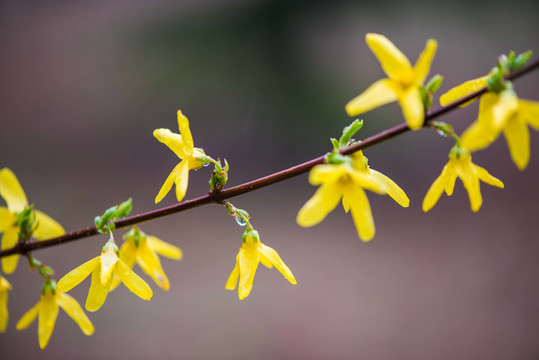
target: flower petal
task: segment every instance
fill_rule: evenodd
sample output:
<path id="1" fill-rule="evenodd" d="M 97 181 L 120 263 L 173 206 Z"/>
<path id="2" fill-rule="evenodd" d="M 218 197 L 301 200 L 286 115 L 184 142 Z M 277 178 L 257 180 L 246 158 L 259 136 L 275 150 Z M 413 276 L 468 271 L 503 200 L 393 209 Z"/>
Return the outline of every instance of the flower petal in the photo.
<path id="1" fill-rule="evenodd" d="M 150 300 L 153 295 L 152 291 L 148 284 L 128 267 L 120 260 L 116 263 L 116 267 L 115 271 L 121 279 L 124 284 L 130 291 L 134 293 L 141 298 L 145 300 Z"/>
<path id="2" fill-rule="evenodd" d="M 494 186 L 501 188 L 504 188 L 504 185 L 502 181 L 501 181 L 497 178 L 489 174 L 487 170 L 475 164 L 473 165 L 477 173 L 479 179 L 488 184 Z"/>
<path id="3" fill-rule="evenodd" d="M 392 80 L 385 78 L 387 79 L 382 79 L 375 82 L 364 91 L 346 104 L 345 109 L 349 116 L 353 116 L 361 114 L 386 104 L 397 100 L 397 94 L 399 90 L 399 85 Z"/>
<path id="4" fill-rule="evenodd" d="M 67 292 L 80 283 L 97 267 L 100 267 L 99 257 L 95 257 L 79 266 L 71 271 L 59 280 L 57 284 L 57 290 L 61 292 Z"/>
<path id="5" fill-rule="evenodd" d="M 477 212 L 480 208 L 482 204 L 482 197 L 480 189 L 479 179 L 473 170 L 471 161 L 471 159 L 469 163 L 461 163 L 461 167 L 457 168 L 458 174 L 468 194 L 472 211 Z"/>
<path id="6" fill-rule="evenodd" d="M 510 152 L 512 160 L 519 169 L 520 170 L 524 170 L 528 165 L 530 157 L 530 136 L 527 124 L 516 116 L 513 116 L 507 123 L 503 130 Z"/>
<path id="7" fill-rule="evenodd" d="M 0 207 L 0 233 L 12 228 L 16 227 L 16 223 L 18 218 L 16 214 L 12 213 L 8 208 L 4 207 Z"/>
<path id="8" fill-rule="evenodd" d="M 235 265 L 226 283 L 225 289 L 230 290 L 234 290 L 238 282 L 239 274 L 240 276 L 239 265 L 239 254 L 238 252 L 236 259 Z"/>
<path id="9" fill-rule="evenodd" d="M 539 102 L 534 101 L 522 100 L 518 99 L 519 107 L 519 112 L 518 116 L 523 119 L 533 127 L 534 129 L 539 131 Z"/>
<path id="10" fill-rule="evenodd" d="M 38 223 L 38 228 L 34 231 L 33 235 L 36 239 L 41 240 L 57 237 L 63 235 L 65 232 L 64 228 L 57 222 L 53 219 L 44 213 L 38 210 L 33 210 L 35 211 L 36 219 Z"/>
<path id="11" fill-rule="evenodd" d="M 90 287 L 86 301 L 85 307 L 87 311 L 94 312 L 98 310 L 104 303 L 107 297 L 112 281 L 112 276 L 109 280 L 109 283 L 105 285 L 102 284 L 101 279 L 101 266 L 98 264 L 93 272 L 92 271 L 91 283 Z"/>
<path id="12" fill-rule="evenodd" d="M 58 293 L 56 296 L 56 300 L 66 313 L 77 323 L 84 334 L 88 336 L 94 334 L 94 327 L 93 325 L 79 304 L 73 297 L 67 294 L 63 293 Z"/>
<path id="13" fill-rule="evenodd" d="M 56 319 L 58 315 L 59 307 L 55 300 L 53 295 L 42 295 L 39 308 L 38 327 L 38 337 L 40 348 L 42 349 L 46 347 L 54 329 Z"/>
<path id="14" fill-rule="evenodd" d="M 239 299 L 242 300 L 247 297 L 250 293 L 252 289 L 254 278 L 259 261 L 260 253 L 255 249 L 247 249 L 242 247 L 238 255 L 239 259 L 240 278 L 239 282 L 238 291 Z"/>
<path id="15" fill-rule="evenodd" d="M 8 209 L 12 212 L 19 212 L 23 210 L 28 204 L 26 196 L 17 178 L 13 172 L 8 168 L 3 168 L 0 172 L 0 196 L 6 201 Z"/>
<path id="16" fill-rule="evenodd" d="M 2 236 L 1 245 L 1 249 L 3 250 L 11 248 L 15 246 L 18 240 L 18 233 L 16 228 L 10 228 L 12 229 L 5 230 Z M 2 258 L 2 269 L 5 274 L 10 274 L 14 272 L 17 266 L 19 257 L 18 253 L 13 255 L 10 255 Z"/>
<path id="17" fill-rule="evenodd" d="M 155 252 L 148 246 L 147 242 L 143 242 L 139 245 L 138 252 L 137 261 L 142 270 L 154 280 L 159 287 L 166 291 L 169 290 L 170 286 L 168 278 L 165 273 L 161 265 L 159 258 Z"/>
<path id="18" fill-rule="evenodd" d="M 388 195 L 394 199 L 397 203 L 403 207 L 409 207 L 409 199 L 403 190 L 394 182 L 389 178 L 383 174 L 373 169 L 369 169 L 369 175 L 376 183 L 383 184 Z"/>
<path id="19" fill-rule="evenodd" d="M 462 84 L 455 87 L 451 89 L 445 93 L 441 95 L 439 101 L 442 106 L 446 106 L 467 96 L 472 93 L 477 91 L 487 86 L 488 76 L 489 75 L 467 81 Z M 459 106 L 464 107 L 474 102 L 478 98 L 472 100 Z"/>
<path id="20" fill-rule="evenodd" d="M 370 206 L 368 199 L 363 189 L 349 184 L 344 191 L 343 197 L 346 197 L 351 209 L 351 213 L 360 239 L 366 242 L 370 240 L 374 237 L 375 231 L 374 223 Z"/>
<path id="21" fill-rule="evenodd" d="M 8 302 L 8 292 L 9 291 L 0 289 L 0 333 L 4 332 L 6 330 L 9 316 L 7 304 Z"/>
<path id="22" fill-rule="evenodd" d="M 412 130 L 416 130 L 422 127 L 424 122 L 424 107 L 422 99 L 418 88 L 411 85 L 399 98 L 399 102 L 404 117 L 408 125 Z"/>
<path id="23" fill-rule="evenodd" d="M 179 170 L 178 171 L 178 175 L 175 180 L 176 188 L 176 192 L 177 202 L 181 202 L 186 193 L 188 186 L 189 175 L 188 172 L 189 172 L 188 161 L 182 161 L 180 164 Z"/>
<path id="24" fill-rule="evenodd" d="M 194 147 L 194 144 L 192 136 L 190 131 L 188 118 L 180 111 L 182 110 L 178 110 L 177 112 L 178 126 L 186 148 L 186 152 L 191 153 Z"/>
<path id="25" fill-rule="evenodd" d="M 342 193 L 339 185 L 335 183 L 328 183 L 320 186 L 315 193 L 312 198 L 307 201 L 299 211 L 296 220 L 299 225 L 303 227 L 308 227 L 316 225 L 324 219 L 330 211 L 331 212 L 338 204 Z"/>
<path id="26" fill-rule="evenodd" d="M 186 163 L 189 163 L 185 160 L 183 160 L 179 163 L 178 163 L 168 176 L 155 199 L 156 204 L 162 200 L 168 193 L 171 190 L 172 186 L 176 181 L 180 173 L 180 170 L 184 167 Z"/>
<path id="27" fill-rule="evenodd" d="M 168 243 L 154 236 L 148 235 L 147 240 L 148 246 L 161 255 L 175 260 L 181 260 L 183 256 L 181 249 L 178 247 Z"/>
<path id="28" fill-rule="evenodd" d="M 433 39 L 427 40 L 425 48 L 419 57 L 415 64 L 414 69 L 415 78 L 417 83 L 422 85 L 425 81 L 427 77 L 430 70 L 430 66 L 435 55 L 437 48 L 437 41 Z"/>
<path id="29" fill-rule="evenodd" d="M 261 253 L 259 259 L 260 263 L 261 263 L 266 267 L 269 269 L 272 269 L 273 267 L 273 265 L 269 259 Z"/>
<path id="30" fill-rule="evenodd" d="M 497 132 L 486 126 L 482 126 L 479 121 L 475 121 L 465 130 L 461 137 L 461 144 L 472 152 L 483 149 L 490 145 L 497 138 L 498 134 Z"/>
<path id="31" fill-rule="evenodd" d="M 160 129 L 156 129 L 153 133 L 154 137 L 171 149 L 179 158 L 184 159 L 188 157 L 188 153 L 184 151 L 185 145 L 184 141 L 181 135 L 172 132 L 168 129 L 162 128 Z"/>
<path id="32" fill-rule="evenodd" d="M 272 263 L 275 267 L 289 282 L 293 284 L 297 284 L 297 282 L 290 270 L 282 260 L 278 254 L 274 249 L 263 244 L 260 244 L 259 250 L 261 254 L 260 258 L 264 257 Z"/>
<path id="33" fill-rule="evenodd" d="M 309 177 L 309 183 L 312 185 L 319 185 L 325 183 L 336 182 L 340 177 L 345 176 L 348 172 L 345 165 L 324 164 L 322 165 L 317 165 L 310 170 Z"/>
<path id="34" fill-rule="evenodd" d="M 41 302 L 38 302 L 37 304 L 26 312 L 16 324 L 16 328 L 17 330 L 21 330 L 25 329 L 34 321 L 38 314 L 38 310 L 40 306 Z"/>
<path id="35" fill-rule="evenodd" d="M 438 201 L 446 186 L 446 179 L 442 173 L 433 183 L 429 189 L 423 201 L 422 208 L 424 212 L 427 212 L 434 207 L 434 206 Z"/>
<path id="36" fill-rule="evenodd" d="M 382 35 L 373 33 L 368 33 L 366 36 L 366 41 L 368 46 L 375 55 L 380 63 L 384 71 L 390 78 L 397 79 L 409 77 L 412 72 L 412 67 L 407 57 L 386 37 Z"/>
<path id="37" fill-rule="evenodd" d="M 106 252 L 101 254 L 100 259 L 100 270 L 101 274 L 100 277 L 102 285 L 105 286 L 109 281 L 115 268 L 115 264 L 119 261 L 119 258 L 111 245 Z"/>
<path id="38" fill-rule="evenodd" d="M 510 117 L 515 114 L 518 109 L 518 100 L 515 94 L 511 91 L 505 91 L 501 92 L 498 97 L 498 101 L 492 106 L 492 116 L 490 124 L 499 133 L 505 126 Z"/>

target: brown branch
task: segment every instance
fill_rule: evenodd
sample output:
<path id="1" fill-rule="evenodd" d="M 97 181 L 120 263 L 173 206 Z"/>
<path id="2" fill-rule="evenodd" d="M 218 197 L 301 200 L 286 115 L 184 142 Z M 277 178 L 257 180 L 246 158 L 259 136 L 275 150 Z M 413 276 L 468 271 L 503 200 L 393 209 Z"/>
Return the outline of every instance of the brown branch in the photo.
<path id="1" fill-rule="evenodd" d="M 311 160 L 267 176 L 211 194 L 202 196 L 170 206 L 125 218 L 115 222 L 116 228 L 123 228 L 194 208 L 214 202 L 219 203 L 226 199 L 250 192 L 296 176 L 305 173 L 315 166 L 324 163 L 326 154 Z M 0 251 L 0 258 L 6 256 L 19 253 L 23 254 L 31 251 L 64 243 L 98 234 L 97 227 L 93 226 L 67 233 L 62 236 L 42 241 L 18 244 L 12 248 Z M 357 144 L 341 150 L 342 155 L 347 155 L 372 146 L 404 133 L 410 130 L 405 122 L 389 129 L 385 130 L 366 139 Z M 440 107 L 426 112 L 424 126 L 428 126 L 429 121 L 455 109 L 459 106 L 485 93 L 488 89 L 484 88 L 444 107 Z M 507 76 L 508 80 L 516 79 L 539 67 L 539 59 L 535 59 L 520 70 Z"/>

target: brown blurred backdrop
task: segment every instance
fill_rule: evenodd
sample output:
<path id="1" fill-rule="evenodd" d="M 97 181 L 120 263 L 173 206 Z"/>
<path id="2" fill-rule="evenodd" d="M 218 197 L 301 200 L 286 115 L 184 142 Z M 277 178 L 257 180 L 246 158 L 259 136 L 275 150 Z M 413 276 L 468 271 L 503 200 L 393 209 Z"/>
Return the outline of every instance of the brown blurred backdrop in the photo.
<path id="1" fill-rule="evenodd" d="M 0 3 L 0 167 L 9 167 L 16 173 L 31 203 L 62 223 L 68 231 L 91 225 L 95 216 L 132 195 L 135 213 L 156 209 L 153 198 L 178 159 L 152 136 L 154 128 L 167 127 L 177 133 L 175 111 L 181 108 L 190 119 L 195 144 L 214 157 L 226 158 L 230 164 L 230 186 L 259 177 L 320 155 L 332 148 L 328 137 L 337 136 L 351 120 L 344 112 L 344 104 L 384 74 L 363 40 L 366 32 L 384 33 L 414 62 L 429 37 L 439 40 L 439 49 L 430 72 L 446 76 L 441 92 L 465 80 L 485 74 L 495 64 L 497 55 L 510 51 L 538 50 L 539 12 L 535 1 L 373 2 L 331 1 L 141 1 L 35 2 L 5 1 Z M 422 198 L 445 164 L 452 141 L 422 129 L 364 151 L 372 167 L 393 178 L 410 196 L 411 208 L 402 209 L 388 197 L 369 194 L 378 233 L 367 245 L 358 239 L 351 218 L 340 207 L 315 228 L 303 229 L 295 224 L 296 212 L 315 191 L 304 176 L 231 200 L 234 204 L 249 211 L 264 243 L 276 249 L 295 275 L 299 285 L 292 286 L 276 271 L 259 267 L 251 295 L 245 301 L 223 288 L 241 244 L 242 229 L 219 206 L 207 206 L 142 225 L 143 230 L 183 248 L 183 261 L 162 260 L 172 288 L 164 293 L 147 278 L 155 293 L 151 302 L 142 301 L 121 286 L 98 312 L 89 314 L 97 333 L 87 338 L 62 310 L 48 348 L 39 351 L 36 322 L 26 331 L 15 331 L 15 322 L 39 299 L 40 277 L 21 261 L 16 273 L 7 277 L 14 287 L 10 294 L 8 331 L 0 336 L 0 359 L 146 359 L 150 358 L 215 359 L 536 359 L 539 353 L 539 267 L 538 263 L 539 133 L 532 133 L 531 164 L 522 173 L 512 164 L 503 138 L 473 158 L 505 183 L 505 190 L 483 186 L 484 207 L 474 215 L 460 180 L 451 199 L 444 196 L 429 214 L 421 213 Z M 56 270 L 58 277 L 98 254 L 106 239 L 102 235 L 33 253 Z M 395 103 L 363 115 L 365 126 L 358 135 L 363 138 L 403 121 L 399 107 Z M 521 98 L 539 100 L 539 71 L 514 83 Z M 443 117 L 460 131 L 476 117 L 476 104 Z M 207 193 L 208 168 L 192 173 L 187 199 Z M 90 284 L 88 279 L 71 292 L 83 305 Z M 161 204 L 174 204 L 172 193 Z"/>

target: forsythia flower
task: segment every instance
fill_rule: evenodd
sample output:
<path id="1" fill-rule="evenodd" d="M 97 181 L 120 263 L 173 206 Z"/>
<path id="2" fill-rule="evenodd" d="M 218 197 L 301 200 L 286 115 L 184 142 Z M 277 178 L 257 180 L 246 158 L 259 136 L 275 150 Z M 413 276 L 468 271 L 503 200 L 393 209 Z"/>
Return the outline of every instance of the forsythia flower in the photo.
<path id="1" fill-rule="evenodd" d="M 84 334 L 88 336 L 94 334 L 94 329 L 93 325 L 84 312 L 77 301 L 70 295 L 62 293 L 57 290 L 53 292 L 51 288 L 46 286 L 42 293 L 40 301 L 35 306 L 25 313 L 16 325 L 17 330 L 22 330 L 27 328 L 35 319 L 39 314 L 38 327 L 38 339 L 41 350 L 46 347 L 54 329 L 55 324 L 58 313 L 60 307 L 77 323 Z"/>
<path id="2" fill-rule="evenodd" d="M 346 212 L 351 211 L 359 237 L 364 241 L 369 241 L 375 234 L 374 223 L 369 202 L 363 188 L 381 194 L 388 194 L 399 204 L 404 207 L 408 207 L 409 199 L 401 188 L 389 178 L 368 166 L 367 159 L 363 155 L 362 151 L 358 151 L 350 157 L 351 161 L 347 163 L 316 165 L 309 174 L 309 182 L 313 185 L 321 185 L 314 195 L 300 210 L 297 216 L 297 222 L 300 226 L 307 227 L 314 226 L 323 220 L 338 204 L 341 199 Z"/>
<path id="3" fill-rule="evenodd" d="M 71 271 L 59 280 L 57 287 L 59 291 L 66 292 L 70 290 L 81 282 L 92 272 L 91 283 L 85 307 L 89 311 L 97 311 L 104 303 L 111 287 L 113 273 L 118 276 L 128 289 L 144 300 L 150 300 L 153 294 L 151 289 L 146 282 L 133 272 L 118 256 L 118 249 L 114 242 L 109 240 L 103 248 L 101 255 L 85 263 Z"/>
<path id="4" fill-rule="evenodd" d="M 256 270 L 259 263 L 260 262 L 269 268 L 275 267 L 289 282 L 295 285 L 297 282 L 289 268 L 283 262 L 275 250 L 261 243 L 257 230 L 247 229 L 243 236 L 243 243 L 237 255 L 235 267 L 229 277 L 226 286 L 226 290 L 234 290 L 239 279 L 238 291 L 239 299 L 241 300 L 247 297 L 251 291 Z"/>
<path id="5" fill-rule="evenodd" d="M 424 120 L 424 106 L 420 91 L 429 72 L 431 63 L 437 48 L 437 42 L 431 38 L 426 42 L 426 46 L 412 69 L 409 59 L 388 39 L 382 35 L 370 33 L 365 36 L 367 44 L 376 56 L 388 78 L 379 80 L 374 83 L 361 94 L 346 104 L 345 108 L 349 116 L 359 115 L 382 105 L 398 100 L 408 126 L 412 129 L 418 129 L 422 127 Z"/>
<path id="6" fill-rule="evenodd" d="M 173 133 L 168 129 L 158 129 L 154 130 L 153 134 L 157 139 L 168 147 L 182 160 L 172 171 L 166 180 L 155 199 L 155 203 L 160 202 L 170 190 L 173 184 L 176 183 L 176 195 L 178 202 L 182 200 L 186 193 L 188 185 L 188 171 L 194 169 L 198 169 L 207 163 L 206 156 L 203 150 L 199 148 L 195 148 L 192 136 L 190 131 L 188 118 L 182 114 L 179 109 L 177 115 L 179 128 L 181 135 Z"/>
<path id="7" fill-rule="evenodd" d="M 488 82 L 489 75 L 481 77 L 467 81 L 458 86 L 453 88 L 449 90 L 445 93 L 441 95 L 439 101 L 442 106 L 446 106 L 467 96 L 487 86 Z M 477 97 L 465 103 L 460 105 L 460 107 L 465 107 L 477 100 Z"/>
<path id="8" fill-rule="evenodd" d="M 0 332 L 4 332 L 6 330 L 8 322 L 8 317 L 9 317 L 7 305 L 8 299 L 8 291 L 12 289 L 11 285 L 4 277 L 0 276 Z"/>
<path id="9" fill-rule="evenodd" d="M 12 171 L 7 168 L 3 168 L 0 172 L 0 196 L 7 202 L 7 207 L 0 207 L 0 233 L 3 233 L 1 244 L 2 250 L 14 247 L 19 238 L 19 227 L 17 226 L 18 214 L 28 206 L 28 202 L 25 194 L 18 180 Z M 47 215 L 38 210 L 34 210 L 37 226 L 32 236 L 39 240 L 60 236 L 65 233 L 63 227 Z M 9 274 L 14 273 L 18 261 L 19 255 L 11 255 L 2 258 L 2 268 L 4 273 Z"/>
<path id="10" fill-rule="evenodd" d="M 141 231 L 135 227 L 124 236 L 126 241 L 120 248 L 120 260 L 124 262 L 130 269 L 137 263 L 145 273 L 151 277 L 163 290 L 169 290 L 170 286 L 169 281 L 162 267 L 158 254 L 176 260 L 181 260 L 182 256 L 182 252 L 180 248 L 163 241 L 153 236 L 148 235 Z M 121 281 L 120 277 L 115 276 L 110 290 L 113 290 Z"/>
<path id="11" fill-rule="evenodd" d="M 464 147 L 459 147 L 455 146 L 450 153 L 449 157 L 449 161 L 445 166 L 441 174 L 434 182 L 431 186 L 426 195 L 423 202 L 423 211 L 427 212 L 436 204 L 441 195 L 444 190 L 448 196 L 452 195 L 457 176 L 460 178 L 468 194 L 472 211 L 477 212 L 482 204 L 482 199 L 479 180 L 502 189 L 505 185 L 498 179 L 489 174 L 485 169 L 472 163 L 472 158 L 469 150 Z"/>

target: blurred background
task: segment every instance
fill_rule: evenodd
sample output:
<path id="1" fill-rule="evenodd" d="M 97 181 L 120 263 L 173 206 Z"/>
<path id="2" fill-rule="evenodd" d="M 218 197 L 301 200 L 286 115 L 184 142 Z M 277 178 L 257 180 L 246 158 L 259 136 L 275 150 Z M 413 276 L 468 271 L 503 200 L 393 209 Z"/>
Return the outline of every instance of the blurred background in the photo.
<path id="1" fill-rule="evenodd" d="M 330 151 L 329 137 L 338 137 L 350 120 L 343 105 L 385 74 L 363 40 L 367 31 L 387 35 L 414 63 L 429 37 L 440 42 L 430 73 L 446 76 L 440 93 L 468 79 L 486 74 L 503 52 L 539 51 L 539 10 L 536 1 L 456 1 L 439 3 L 427 1 L 150 1 L 140 1 L 34 2 L 4 1 L 0 3 L 0 167 L 9 167 L 16 173 L 31 203 L 57 220 L 69 231 L 92 225 L 94 216 L 132 196 L 135 214 L 155 209 L 154 196 L 179 159 L 152 136 L 153 129 L 165 127 L 177 133 L 176 110 L 181 108 L 189 118 L 196 146 L 230 163 L 230 186 L 278 171 Z M 242 301 L 224 287 L 240 246 L 243 229 L 219 206 L 210 205 L 141 225 L 142 230 L 179 246 L 185 252 L 183 261 L 161 260 L 171 282 L 171 291 L 164 292 L 137 268 L 155 291 L 151 303 L 139 299 L 122 286 L 112 293 L 98 313 L 88 313 L 97 331 L 87 338 L 62 310 L 47 349 L 39 351 L 36 322 L 23 332 L 15 330 L 16 321 L 38 301 L 42 279 L 21 260 L 18 270 L 7 278 L 13 285 L 9 300 L 10 321 L 7 332 L 0 335 L 1 359 L 146 359 L 150 358 L 215 359 L 536 359 L 539 354 L 539 266 L 538 261 L 539 133 L 531 133 L 531 162 L 522 173 L 513 165 L 503 137 L 487 150 L 474 154 L 474 161 L 505 182 L 505 190 L 483 185 L 483 209 L 473 214 L 460 180 L 452 197 L 443 195 L 436 207 L 425 215 L 421 210 L 421 199 L 444 165 L 453 142 L 428 129 L 404 135 L 364 151 L 372 167 L 391 177 L 408 193 L 412 206 L 404 210 L 389 197 L 368 193 L 378 233 L 370 244 L 359 241 L 351 217 L 339 207 L 316 227 L 304 229 L 295 224 L 296 213 L 315 191 L 304 175 L 231 200 L 233 204 L 248 211 L 264 243 L 276 249 L 299 281 L 292 287 L 275 269 L 258 268 L 251 296 Z M 98 236 L 34 252 L 34 256 L 53 267 L 59 277 L 98 254 L 107 237 Z M 357 136 L 364 138 L 403 121 L 397 103 L 364 114 L 365 126 Z M 521 98 L 539 100 L 538 71 L 514 82 Z M 191 173 L 187 199 L 207 193 L 210 167 Z M 477 116 L 476 104 L 443 117 L 461 131 Z M 90 280 L 69 292 L 84 304 Z M 176 203 L 172 192 L 159 206 Z"/>

